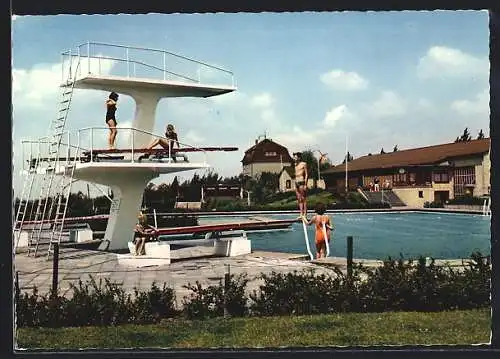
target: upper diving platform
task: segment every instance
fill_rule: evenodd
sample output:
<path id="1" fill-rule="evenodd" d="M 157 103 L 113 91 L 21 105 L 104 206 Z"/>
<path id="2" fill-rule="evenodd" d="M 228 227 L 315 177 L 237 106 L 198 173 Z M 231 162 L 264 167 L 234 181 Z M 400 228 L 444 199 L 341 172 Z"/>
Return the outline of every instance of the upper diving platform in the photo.
<path id="1" fill-rule="evenodd" d="M 111 44 L 95 42 L 87 42 L 62 53 L 62 86 L 71 86 L 73 82 L 75 88 L 109 91 L 130 95 L 134 95 L 138 92 L 148 92 L 153 93 L 159 97 L 198 97 L 205 98 L 229 93 L 236 90 L 234 75 L 231 71 L 193 59 L 170 52 L 164 50 Z M 74 81 L 66 81 L 70 78 Z"/>

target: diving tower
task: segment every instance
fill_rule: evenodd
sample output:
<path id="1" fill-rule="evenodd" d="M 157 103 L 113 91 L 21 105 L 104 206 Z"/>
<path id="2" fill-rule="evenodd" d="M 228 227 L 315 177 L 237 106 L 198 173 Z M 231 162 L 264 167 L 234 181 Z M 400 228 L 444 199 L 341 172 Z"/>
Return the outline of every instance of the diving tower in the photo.
<path id="1" fill-rule="evenodd" d="M 214 151 L 235 151 L 235 147 L 198 147 L 180 143 L 180 148 L 148 150 L 144 149 L 153 139 L 165 137 L 153 133 L 157 107 L 160 100 L 165 98 L 186 97 L 206 98 L 226 94 L 236 90 L 232 72 L 192 59 L 162 50 L 93 42 L 89 42 L 62 53 L 62 95 L 70 94 L 69 100 L 61 100 L 69 104 L 60 111 L 65 113 L 64 120 L 56 124 L 52 121 L 52 137 L 47 140 L 38 140 L 38 147 L 48 145 L 48 150 L 39 150 L 38 156 L 31 156 L 30 165 L 26 173 L 47 176 L 61 176 L 70 178 L 69 185 L 76 179 L 108 186 L 113 192 L 110 214 L 101 249 L 115 250 L 128 248 L 141 204 L 144 189 L 148 182 L 162 174 L 208 168 L 207 153 Z M 66 118 L 73 89 L 97 90 L 111 92 L 132 97 L 135 103 L 135 112 L 131 128 L 118 128 L 117 148 L 111 151 L 103 146 L 109 130 L 106 126 L 91 127 L 70 131 L 65 130 Z M 95 119 L 96 123 L 104 122 L 104 100 L 96 105 L 103 108 L 102 118 Z M 57 204 L 56 217 L 64 208 L 63 221 L 66 209 L 64 205 Z M 38 211 L 43 214 L 34 219 L 45 219 L 46 207 Z M 124 143 L 118 143 L 123 132 L 128 132 Z M 52 180 L 50 178 L 45 203 L 48 201 Z M 19 209 L 17 218 L 26 217 Z M 50 152 L 51 145 L 57 146 L 57 151 Z M 204 158 L 192 161 L 200 154 Z M 153 157 L 144 158 L 146 152 Z M 44 161 L 50 164 L 42 166 Z"/>

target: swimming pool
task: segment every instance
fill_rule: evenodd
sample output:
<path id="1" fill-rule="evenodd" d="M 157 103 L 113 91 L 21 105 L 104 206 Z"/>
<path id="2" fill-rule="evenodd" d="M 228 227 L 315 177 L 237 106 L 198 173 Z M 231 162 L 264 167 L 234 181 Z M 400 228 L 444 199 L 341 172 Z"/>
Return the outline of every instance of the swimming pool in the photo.
<path id="1" fill-rule="evenodd" d="M 440 259 L 463 258 L 469 257 L 473 251 L 479 251 L 484 255 L 490 255 L 490 218 L 485 216 L 468 214 L 446 213 L 404 212 L 358 213 L 335 213 L 330 215 L 336 227 L 330 247 L 330 256 L 346 257 L 346 236 L 354 236 L 354 258 L 384 259 L 389 256 L 398 258 L 401 252 L 405 258 L 415 258 L 421 255 Z M 290 231 L 277 231 L 247 234 L 248 238 L 252 240 L 252 249 L 302 254 L 307 254 L 302 224 L 294 223 Z M 220 217 L 211 216 L 199 218 L 199 224 L 205 224 L 222 221 L 227 222 L 240 219 L 248 218 L 248 216 Z M 264 216 L 275 219 L 289 219 L 297 216 L 295 214 L 266 215 Z M 311 225 L 308 230 L 311 249 L 314 250 L 314 229 Z"/>

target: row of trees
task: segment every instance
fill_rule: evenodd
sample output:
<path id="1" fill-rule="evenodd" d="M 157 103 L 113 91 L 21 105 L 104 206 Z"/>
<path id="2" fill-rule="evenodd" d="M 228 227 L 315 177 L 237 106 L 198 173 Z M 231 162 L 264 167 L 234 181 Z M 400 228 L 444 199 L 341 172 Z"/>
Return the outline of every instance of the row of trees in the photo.
<path id="1" fill-rule="evenodd" d="M 457 136 L 456 140 L 455 138 L 455 143 L 462 142 L 467 142 L 472 140 L 472 137 L 468 128 L 466 127 L 463 132 L 461 136 Z M 477 137 L 475 138 L 478 139 L 484 139 L 485 137 L 482 128 L 479 132 Z"/>

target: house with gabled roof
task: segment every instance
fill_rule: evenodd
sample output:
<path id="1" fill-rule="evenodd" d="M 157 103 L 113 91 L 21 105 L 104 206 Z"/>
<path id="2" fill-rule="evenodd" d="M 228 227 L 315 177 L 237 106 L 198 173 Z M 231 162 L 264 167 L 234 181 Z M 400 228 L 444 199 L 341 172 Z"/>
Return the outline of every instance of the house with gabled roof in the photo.
<path id="1" fill-rule="evenodd" d="M 242 174 L 255 178 L 263 172 L 269 172 L 279 174 L 284 167 L 293 165 L 293 160 L 287 148 L 265 137 L 260 142 L 258 138 L 254 145 L 245 151 L 242 161 Z"/>
<path id="2" fill-rule="evenodd" d="M 382 189 L 391 189 L 407 206 L 420 207 L 426 202 L 445 202 L 446 200 L 468 195 L 477 196 L 489 195 L 490 187 L 490 138 L 471 140 L 472 141 L 449 143 L 398 151 L 389 153 L 363 156 L 348 162 L 347 165 L 341 164 L 322 172 L 328 190 L 339 193 L 344 192 L 346 187 L 345 177 L 347 172 L 347 187 L 350 192 L 358 189 L 369 190 L 370 185 L 377 182 Z"/>
<path id="3" fill-rule="evenodd" d="M 280 192 L 284 192 L 293 191 L 295 190 L 295 170 L 293 166 L 285 166 L 287 167 L 283 167 L 282 171 L 280 172 L 279 179 L 279 188 Z"/>
<path id="4" fill-rule="evenodd" d="M 279 188 L 280 192 L 296 191 L 295 182 L 295 169 L 293 165 L 284 167 L 279 174 Z M 307 188 L 312 188 L 316 187 L 324 189 L 324 180 L 318 181 L 313 180 L 315 179 L 309 178 L 307 184 Z"/>

